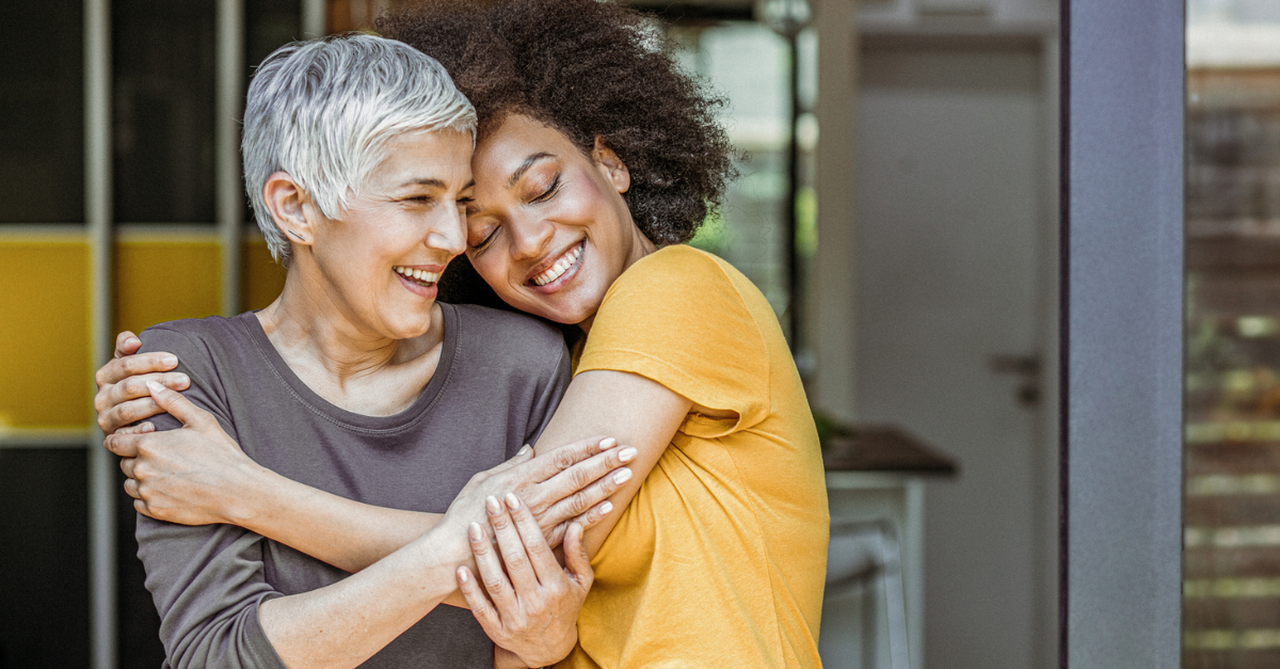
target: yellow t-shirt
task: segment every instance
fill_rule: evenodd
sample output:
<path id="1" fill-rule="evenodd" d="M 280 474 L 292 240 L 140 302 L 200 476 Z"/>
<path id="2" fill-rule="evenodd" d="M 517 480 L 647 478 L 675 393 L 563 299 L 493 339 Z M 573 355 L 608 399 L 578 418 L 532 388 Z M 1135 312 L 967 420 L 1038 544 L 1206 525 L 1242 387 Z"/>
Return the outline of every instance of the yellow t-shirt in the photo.
<path id="1" fill-rule="evenodd" d="M 820 667 L 817 644 L 829 530 L 828 508 L 818 439 L 804 391 L 775 315 L 758 288 L 724 260 L 682 244 L 659 250 L 630 267 L 607 292 L 574 371 L 615 370 L 643 375 L 706 408 L 736 413 L 737 419 L 715 419 L 690 413 L 593 560 L 596 578 L 579 618 L 579 645 L 558 667 L 575 669 Z"/>

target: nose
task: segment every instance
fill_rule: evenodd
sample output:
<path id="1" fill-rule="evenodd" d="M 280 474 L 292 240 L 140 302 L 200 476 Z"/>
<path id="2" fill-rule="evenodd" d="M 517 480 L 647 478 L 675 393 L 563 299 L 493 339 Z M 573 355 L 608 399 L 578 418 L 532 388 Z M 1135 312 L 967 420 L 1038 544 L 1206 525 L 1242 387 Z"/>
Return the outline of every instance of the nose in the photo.
<path id="1" fill-rule="evenodd" d="M 512 238 L 511 247 L 511 255 L 514 260 L 521 260 L 540 259 L 545 253 L 553 236 L 554 230 L 552 224 L 538 217 L 527 216 L 525 217 L 513 217 L 507 221 L 508 231 Z"/>
<path id="2" fill-rule="evenodd" d="M 465 213 L 458 211 L 457 215 L 440 217 L 437 223 L 430 226 L 424 243 L 429 248 L 438 250 L 447 253 L 450 259 L 462 254 L 466 249 L 466 240 L 467 234 Z"/>

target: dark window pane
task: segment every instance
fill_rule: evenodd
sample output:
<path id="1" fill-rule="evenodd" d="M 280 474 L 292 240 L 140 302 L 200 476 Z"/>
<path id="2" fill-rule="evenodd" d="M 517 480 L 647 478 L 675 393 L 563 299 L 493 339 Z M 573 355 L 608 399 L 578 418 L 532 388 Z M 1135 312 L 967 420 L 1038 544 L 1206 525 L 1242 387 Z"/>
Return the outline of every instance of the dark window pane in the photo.
<path id="1" fill-rule="evenodd" d="M 78 222 L 84 220 L 83 45 L 83 0 L 50 0 L 42 3 L 0 2 L 0 25 L 5 25 L 5 37 L 0 42 L 0 181 L 6 191 L 0 199 L 0 222 Z"/>
<path id="2" fill-rule="evenodd" d="M 43 449 L 1 448 L 0 453 L 0 490 L 5 491 L 0 509 L 0 567 L 6 575 L 0 612 L 0 667 L 19 667 L 35 669 L 89 666 L 87 479 L 87 453 L 82 449 Z"/>
<path id="3" fill-rule="evenodd" d="M 215 46 L 215 2 L 211 0 L 120 0 L 113 3 L 113 80 L 115 183 L 115 216 L 120 222 L 212 222 L 214 218 L 215 161 L 214 128 L 216 51 Z"/>

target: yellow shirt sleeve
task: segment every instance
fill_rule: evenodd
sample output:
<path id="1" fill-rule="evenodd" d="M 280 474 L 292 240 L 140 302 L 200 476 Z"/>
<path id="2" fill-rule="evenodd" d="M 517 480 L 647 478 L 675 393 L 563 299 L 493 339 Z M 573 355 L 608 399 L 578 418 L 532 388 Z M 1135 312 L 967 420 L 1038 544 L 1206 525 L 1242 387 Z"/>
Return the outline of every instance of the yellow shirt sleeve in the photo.
<path id="1" fill-rule="evenodd" d="M 638 261 L 621 275 L 607 292 L 591 328 L 575 373 L 591 370 L 610 370 L 634 373 L 650 379 L 706 408 L 736 413 L 736 420 L 714 419 L 694 412 L 680 431 L 708 439 L 753 426 L 765 418 L 769 411 L 769 359 L 761 330 L 738 289 L 717 258 L 686 245 L 666 247 Z"/>

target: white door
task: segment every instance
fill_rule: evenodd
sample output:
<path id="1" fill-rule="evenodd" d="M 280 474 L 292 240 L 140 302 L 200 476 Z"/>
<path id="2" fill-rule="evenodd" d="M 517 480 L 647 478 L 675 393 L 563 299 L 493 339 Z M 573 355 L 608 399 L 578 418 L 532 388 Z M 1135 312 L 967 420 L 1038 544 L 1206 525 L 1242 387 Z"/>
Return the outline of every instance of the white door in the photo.
<path id="1" fill-rule="evenodd" d="M 891 422 L 959 460 L 960 473 L 955 479 L 928 484 L 925 496 L 925 653 L 912 664 L 937 669 L 1023 669 L 1055 665 L 1055 478 L 1056 444 L 1043 421 L 1044 409 L 1055 410 L 1050 397 L 1035 398 L 1036 380 L 1017 371 L 1026 358 L 1044 367 L 1056 367 L 1056 356 L 1046 339 L 1052 294 L 1054 229 L 1051 123 L 1056 87 L 1039 39 L 966 38 L 962 40 L 866 38 L 862 46 L 856 120 L 856 416 L 860 422 Z"/>

